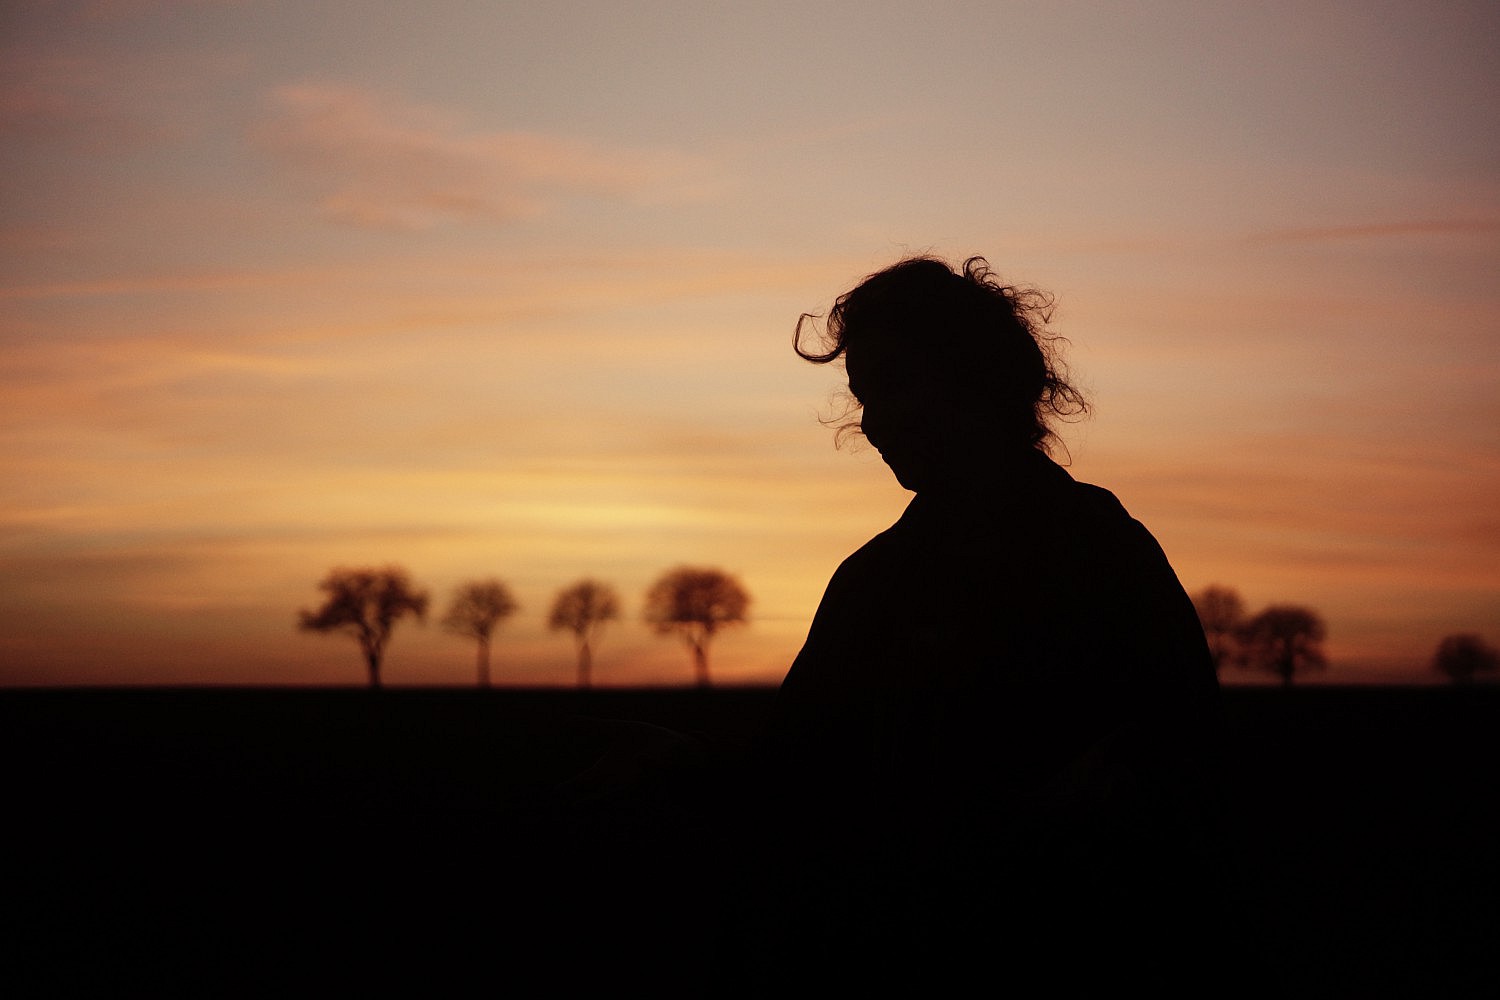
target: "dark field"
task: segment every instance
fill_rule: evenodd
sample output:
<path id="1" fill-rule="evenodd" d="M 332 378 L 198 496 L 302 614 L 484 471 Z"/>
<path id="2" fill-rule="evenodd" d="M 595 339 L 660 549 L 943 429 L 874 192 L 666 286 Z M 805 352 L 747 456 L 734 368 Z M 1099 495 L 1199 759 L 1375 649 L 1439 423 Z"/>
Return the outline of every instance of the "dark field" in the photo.
<path id="1" fill-rule="evenodd" d="M 727 851 L 707 812 L 649 801 L 582 810 L 554 790 L 619 739 L 609 720 L 639 720 L 697 733 L 718 751 L 693 778 L 713 796 L 716 769 L 759 730 L 774 692 L 759 688 L 700 691 L 227 690 L 11 691 L 0 693 L 4 772 L 6 976 L 18 996 L 56 993 L 77 982 L 172 992 L 333 992 L 415 978 L 438 994 L 470 984 L 489 992 L 526 982 L 634 984 L 715 996 L 734 974 L 707 962 L 729 871 L 749 875 L 776 862 L 744 844 Z M 1498 930 L 1496 727 L 1500 688 L 1327 689 L 1227 689 L 1223 695 L 1226 739 L 1223 936 L 1229 958 L 1209 973 L 1210 996 L 1248 985 L 1312 992 L 1376 989 L 1444 996 L 1492 985 Z M 1004 976 L 1004 942 L 995 943 L 995 970 Z"/>

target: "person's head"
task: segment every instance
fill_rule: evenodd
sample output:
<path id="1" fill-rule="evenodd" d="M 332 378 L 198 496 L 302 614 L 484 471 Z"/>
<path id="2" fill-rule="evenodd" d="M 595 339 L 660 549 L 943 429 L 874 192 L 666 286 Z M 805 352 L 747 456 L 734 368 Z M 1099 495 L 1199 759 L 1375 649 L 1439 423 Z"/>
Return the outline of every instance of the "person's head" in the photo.
<path id="1" fill-rule="evenodd" d="M 965 469 L 996 454 L 1045 451 L 1055 436 L 1050 420 L 1084 412 L 1088 408 L 1082 394 L 1068 382 L 1053 348 L 1058 339 L 1045 333 L 1052 300 L 1043 293 L 1006 285 L 993 275 L 983 257 L 970 257 L 958 271 L 936 258 L 914 256 L 877 273 L 837 299 L 825 322 L 823 351 L 805 349 L 801 341 L 814 316 L 803 314 L 794 331 L 794 350 L 806 360 L 824 364 L 842 358 L 859 418 L 856 427 L 880 452 L 905 487 L 916 489 L 962 475 Z"/>

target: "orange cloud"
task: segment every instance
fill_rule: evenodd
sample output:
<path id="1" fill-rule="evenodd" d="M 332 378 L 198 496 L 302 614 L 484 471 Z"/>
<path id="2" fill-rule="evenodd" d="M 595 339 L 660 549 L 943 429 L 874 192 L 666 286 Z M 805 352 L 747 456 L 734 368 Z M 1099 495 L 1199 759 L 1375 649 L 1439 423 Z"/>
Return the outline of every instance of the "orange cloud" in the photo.
<path id="1" fill-rule="evenodd" d="M 270 111 L 252 135 L 258 144 L 317 179 L 325 189 L 319 207 L 325 216 L 344 223 L 381 228 L 428 228 L 445 221 L 463 220 L 505 223 L 543 212 L 555 198 L 574 195 L 627 196 L 704 171 L 703 160 L 678 152 L 608 148 L 588 141 L 519 131 L 466 132 L 454 115 L 432 107 L 382 98 L 353 87 L 310 83 L 279 87 L 270 94 Z"/>

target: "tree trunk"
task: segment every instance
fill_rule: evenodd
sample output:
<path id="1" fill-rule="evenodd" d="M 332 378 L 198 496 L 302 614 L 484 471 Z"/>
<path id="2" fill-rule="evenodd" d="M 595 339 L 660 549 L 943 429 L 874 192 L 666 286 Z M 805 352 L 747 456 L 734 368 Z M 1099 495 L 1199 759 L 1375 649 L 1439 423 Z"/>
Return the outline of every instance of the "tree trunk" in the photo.
<path id="1" fill-rule="evenodd" d="M 587 690 L 591 685 L 591 650 L 589 642 L 585 639 L 580 642 L 579 647 L 578 678 L 578 688 Z"/>
<path id="2" fill-rule="evenodd" d="M 379 650 L 366 650 L 369 680 L 369 686 L 373 689 L 379 689 L 381 685 L 380 670 L 381 666 Z"/>
<path id="3" fill-rule="evenodd" d="M 706 640 L 692 643 L 696 681 L 699 687 L 706 687 L 710 686 L 706 647 Z"/>
<path id="4" fill-rule="evenodd" d="M 478 642 L 477 664 L 478 676 L 478 686 L 482 688 L 490 688 L 489 643 L 487 639 L 481 638 Z"/>

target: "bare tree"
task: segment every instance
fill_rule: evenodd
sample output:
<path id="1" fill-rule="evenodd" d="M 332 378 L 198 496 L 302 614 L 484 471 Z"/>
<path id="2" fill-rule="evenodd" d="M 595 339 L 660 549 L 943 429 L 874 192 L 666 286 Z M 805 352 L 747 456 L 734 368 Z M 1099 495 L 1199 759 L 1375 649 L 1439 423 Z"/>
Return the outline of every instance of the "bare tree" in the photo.
<path id="1" fill-rule="evenodd" d="M 585 578 L 557 594 L 549 619 L 549 627 L 553 630 L 568 630 L 574 634 L 578 655 L 577 687 L 586 688 L 591 686 L 592 647 L 607 622 L 619 617 L 619 599 L 611 586 Z"/>
<path id="2" fill-rule="evenodd" d="M 1218 585 L 1211 585 L 1191 596 L 1209 645 L 1217 671 L 1234 653 L 1238 633 L 1245 621 L 1245 606 L 1238 592 L 1230 588 Z"/>
<path id="3" fill-rule="evenodd" d="M 660 634 L 680 633 L 691 650 L 697 683 L 702 687 L 710 684 L 706 647 L 721 628 L 745 622 L 750 598 L 740 583 L 725 572 L 711 568 L 680 567 L 666 573 L 651 587 L 646 596 L 644 618 Z"/>
<path id="4" fill-rule="evenodd" d="M 429 596 L 413 585 L 406 570 L 395 565 L 382 568 L 335 568 L 318 585 L 327 595 L 323 605 L 315 611 L 301 610 L 297 627 L 304 630 L 323 632 L 344 632 L 355 637 L 366 660 L 370 687 L 377 688 L 381 686 L 380 672 L 385 648 L 396 623 L 406 615 L 414 615 L 419 621 L 425 619 Z"/>
<path id="5" fill-rule="evenodd" d="M 1433 668 L 1448 677 L 1453 683 L 1471 683 L 1479 673 L 1500 670 L 1500 653 L 1485 643 L 1479 635 L 1472 633 L 1448 635 L 1440 641 L 1433 660 Z"/>
<path id="6" fill-rule="evenodd" d="M 491 636 L 497 624 L 515 612 L 518 606 L 505 584 L 496 579 L 466 581 L 456 588 L 449 609 L 442 622 L 443 627 L 448 631 L 477 641 L 478 686 L 490 687 L 489 653 Z"/>
<path id="7" fill-rule="evenodd" d="M 1285 686 L 1290 686 L 1296 673 L 1323 668 L 1327 662 L 1321 644 L 1326 635 L 1326 625 L 1320 616 L 1310 609 L 1293 605 L 1279 605 L 1266 608 L 1244 623 L 1239 633 L 1245 665 L 1275 673 Z"/>

